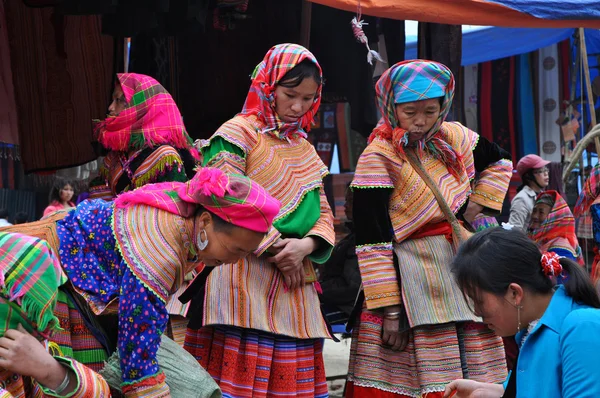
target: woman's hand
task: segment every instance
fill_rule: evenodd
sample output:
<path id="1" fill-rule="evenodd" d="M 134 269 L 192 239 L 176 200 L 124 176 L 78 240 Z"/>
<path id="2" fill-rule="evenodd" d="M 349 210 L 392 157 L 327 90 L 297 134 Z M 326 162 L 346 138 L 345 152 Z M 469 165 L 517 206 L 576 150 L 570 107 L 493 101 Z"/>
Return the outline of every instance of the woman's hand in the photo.
<path id="1" fill-rule="evenodd" d="M 444 393 L 443 398 L 500 398 L 504 393 L 504 389 L 502 385 L 487 383 L 483 383 L 470 380 L 459 379 L 454 381 L 447 385 Z"/>
<path id="2" fill-rule="evenodd" d="M 394 315 L 392 320 L 387 318 L 385 314 L 397 314 L 401 312 L 401 306 L 392 306 L 384 308 L 384 313 L 382 337 L 382 341 L 384 345 L 390 346 L 393 351 L 402 351 L 407 347 L 409 336 L 409 331 L 401 332 L 399 331 L 400 321 L 399 315 Z"/>
<path id="3" fill-rule="evenodd" d="M 303 285 L 305 277 L 304 273 L 303 264 L 304 259 L 316 249 L 317 243 L 315 239 L 308 237 L 301 239 L 294 239 L 294 238 L 279 240 L 271 246 L 273 252 L 277 254 L 268 259 L 269 262 L 275 264 L 280 271 L 284 274 L 284 280 L 289 289 L 293 289 Z"/>
<path id="4" fill-rule="evenodd" d="M 468 202 L 467 208 L 463 214 L 463 216 L 464 220 L 470 224 L 472 224 L 472 223 L 478 214 L 483 213 L 481 212 L 485 209 L 484 208 L 483 206 L 471 201 Z"/>
<path id="5" fill-rule="evenodd" d="M 57 361 L 36 338 L 30 335 L 20 324 L 17 329 L 9 329 L 0 340 L 0 367 L 21 375 L 31 377 L 44 386 L 50 389 L 54 390 L 59 387 L 65 378 L 68 370 Z M 69 387 L 76 382 L 74 374 Z M 64 391 L 65 393 L 70 392 L 74 389 L 74 387 Z"/>

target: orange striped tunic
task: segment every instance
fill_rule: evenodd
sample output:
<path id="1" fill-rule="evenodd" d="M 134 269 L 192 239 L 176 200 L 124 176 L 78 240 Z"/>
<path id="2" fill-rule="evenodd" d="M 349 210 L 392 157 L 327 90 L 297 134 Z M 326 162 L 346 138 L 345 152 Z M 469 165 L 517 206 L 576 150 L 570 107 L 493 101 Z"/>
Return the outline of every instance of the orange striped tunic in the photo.
<path id="1" fill-rule="evenodd" d="M 330 337 L 326 323 L 322 316 L 316 286 L 316 275 L 311 261 L 323 262 L 328 258 L 335 241 L 332 213 L 324 193 L 322 178 L 329 172 L 311 144 L 302 138 L 286 140 L 267 133 L 258 132 L 264 127 L 255 117 L 244 117 L 238 116 L 224 124 L 213 136 L 207 147 L 218 137 L 240 150 L 235 153 L 226 149 L 206 160 L 208 166 L 217 167 L 227 171 L 246 175 L 259 183 L 274 197 L 282 203 L 282 208 L 274 221 L 273 226 L 255 253 L 235 264 L 223 265 L 215 268 L 207 279 L 203 318 L 203 325 L 228 325 L 254 329 L 299 338 L 321 338 Z M 267 262 L 268 248 L 281 237 L 292 237 L 301 238 L 308 235 L 319 239 L 321 243 L 320 248 L 303 262 L 307 284 L 292 291 L 285 288 L 282 275 L 275 265 Z M 303 219 L 294 221 L 304 229 L 296 231 L 295 236 L 283 235 L 277 226 L 287 222 L 290 218 L 299 217 L 297 212 L 312 193 L 318 193 L 315 211 L 307 211 Z"/>
<path id="2" fill-rule="evenodd" d="M 375 138 L 364 151 L 359 160 L 352 185 L 354 189 L 382 188 L 390 190 L 388 207 L 389 219 L 393 233 L 393 241 L 369 242 L 361 242 L 357 240 L 357 251 L 366 299 L 367 308 L 372 309 L 401 304 L 398 278 L 393 263 L 393 253 L 392 242 L 401 243 L 414 233 L 426 225 L 445 221 L 445 217 L 433 193 L 408 162 L 399 155 L 390 141 L 380 138 Z M 420 159 L 428 173 L 436 183 L 448 204 L 456 214 L 468 199 L 492 211 L 500 212 L 512 172 L 512 161 L 503 159 L 498 160 L 482 170 L 472 190 L 471 181 L 476 175 L 473 152 L 479 141 L 479 135 L 456 122 L 444 122 L 438 134 L 453 147 L 463 162 L 465 172 L 458 181 L 448 171 L 443 161 L 425 152 Z M 379 205 L 372 202 L 371 206 Z"/>

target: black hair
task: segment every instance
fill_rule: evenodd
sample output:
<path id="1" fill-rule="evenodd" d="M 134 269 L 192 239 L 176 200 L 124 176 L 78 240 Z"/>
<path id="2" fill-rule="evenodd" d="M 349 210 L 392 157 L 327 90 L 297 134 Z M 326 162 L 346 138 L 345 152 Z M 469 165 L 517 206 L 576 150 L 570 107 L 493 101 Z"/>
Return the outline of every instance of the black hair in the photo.
<path id="1" fill-rule="evenodd" d="M 197 210 L 196 215 L 198 215 L 204 212 L 208 212 L 211 216 L 211 218 L 214 223 L 214 230 L 218 232 L 228 233 L 236 226 L 224 220 L 202 206 L 198 206 Z"/>
<path id="2" fill-rule="evenodd" d="M 7 219 L 9 214 L 9 213 L 7 209 L 2 208 L 1 210 L 0 208 L 0 219 Z"/>
<path id="3" fill-rule="evenodd" d="M 59 177 L 57 177 L 54 182 L 49 194 L 49 202 L 51 203 L 55 201 L 61 202 L 60 201 L 60 192 L 66 185 L 70 185 L 73 189 L 74 191 L 74 197 L 75 195 L 75 187 L 72 181 Z"/>
<path id="4" fill-rule="evenodd" d="M 533 182 L 537 184 L 533 171 L 535 171 L 533 169 L 529 169 L 523 174 L 522 179 L 522 184 L 517 188 L 517 192 L 520 192 L 524 187 L 529 185 L 529 183 Z"/>
<path id="5" fill-rule="evenodd" d="M 297 87 L 301 84 L 304 79 L 309 78 L 313 78 L 315 82 L 319 85 L 323 83 L 319 69 L 315 63 L 308 59 L 305 59 L 288 72 L 281 78 L 277 84 L 283 87 L 289 88 L 293 88 Z"/>
<path id="6" fill-rule="evenodd" d="M 473 298 L 477 298 L 477 289 L 497 295 L 504 295 L 507 289 L 511 283 L 517 283 L 528 291 L 540 294 L 547 294 L 551 293 L 556 282 L 544 274 L 541 264 L 541 253 L 536 244 L 519 230 L 508 230 L 501 227 L 496 227 L 477 233 L 461 246 L 452 264 L 452 270 L 459 286 L 467 295 Z M 589 277 L 582 267 L 572 260 L 562 257 L 560 261 L 565 277 L 563 281 L 567 294 L 577 302 L 596 308 L 600 308 L 600 298 Z"/>
<path id="7" fill-rule="evenodd" d="M 221 232 L 226 233 L 231 231 L 233 227 L 236 227 L 234 225 L 226 221 L 212 213 L 211 212 L 212 219 L 214 223 L 214 230 L 218 232 Z"/>
<path id="8" fill-rule="evenodd" d="M 29 218 L 27 213 L 25 212 L 18 212 L 17 214 L 16 212 L 14 219 L 14 223 L 17 224 L 27 223 Z"/>

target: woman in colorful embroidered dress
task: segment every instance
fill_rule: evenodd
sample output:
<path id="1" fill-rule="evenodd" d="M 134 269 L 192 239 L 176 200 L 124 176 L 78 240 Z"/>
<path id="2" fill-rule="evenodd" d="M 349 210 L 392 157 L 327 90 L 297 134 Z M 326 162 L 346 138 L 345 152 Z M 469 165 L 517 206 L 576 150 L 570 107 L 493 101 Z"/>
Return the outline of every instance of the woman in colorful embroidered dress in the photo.
<path id="1" fill-rule="evenodd" d="M 0 398 L 23 398 L 47 396 L 83 398 L 94 397 L 110 397 L 110 391 L 107 383 L 94 371 L 61 353 L 54 344 L 48 342 L 60 328 L 59 321 L 54 313 L 57 302 L 58 289 L 64 277 L 57 258 L 45 241 L 21 234 L 0 232 L 0 324 Z"/>
<path id="2" fill-rule="evenodd" d="M 55 221 L 61 264 L 75 291 L 97 321 L 116 313 L 118 320 L 117 336 L 103 336 L 110 341 L 115 340 L 121 361 L 122 391 L 129 397 L 162 397 L 169 394 L 169 388 L 156 360 L 156 354 L 169 317 L 166 305 L 170 295 L 177 291 L 188 271 L 202 261 L 208 267 L 238 260 L 257 248 L 264 237 L 280 207 L 279 203 L 256 183 L 244 176 L 228 175 L 217 169 L 203 168 L 187 183 L 171 182 L 152 184 L 119 196 L 114 203 L 100 200 L 84 201 L 62 219 Z"/>
<path id="3" fill-rule="evenodd" d="M 529 237 L 539 245 L 540 249 L 544 252 L 553 252 L 561 256 L 569 258 L 582 264 L 584 263 L 580 247 L 575 232 L 575 222 L 574 217 L 565 201 L 557 191 L 546 191 L 539 194 L 536 200 L 531 217 L 529 232 Z"/>
<path id="4" fill-rule="evenodd" d="M 94 130 L 98 141 L 108 152 L 100 171 L 100 177 L 94 180 L 90 185 L 92 199 L 101 198 L 110 200 L 122 192 L 140 187 L 149 183 L 172 181 L 184 182 L 193 176 L 194 164 L 199 155 L 186 131 L 181 114 L 173 99 L 163 86 L 150 76 L 132 73 L 117 74 L 118 81 L 114 89 L 107 119 L 97 123 Z"/>
<path id="5" fill-rule="evenodd" d="M 117 75 L 118 81 L 114 90 L 107 119 L 97 124 L 95 130 L 98 142 L 109 151 L 100 169 L 100 176 L 90 183 L 90 200 L 99 198 L 110 200 L 122 192 L 137 188 L 149 183 L 173 181 L 185 182 L 194 175 L 193 170 L 199 155 L 186 131 L 181 114 L 171 95 L 154 79 L 146 75 L 127 73 Z M 170 322 L 168 330 L 168 334 L 182 344 L 186 323 L 185 317 L 188 306 L 183 306 L 177 298 L 187 286 L 194 274 L 189 274 L 180 291 L 173 295 L 169 303 Z"/>
<path id="6" fill-rule="evenodd" d="M 496 214 L 500 211 L 512 171 L 510 154 L 457 122 L 445 122 L 454 93 L 454 78 L 446 66 L 432 61 L 414 60 L 398 63 L 384 73 L 377 84 L 377 100 L 382 117 L 358 163 L 353 182 L 357 252 L 364 290 L 364 306 L 354 326 L 346 396 L 351 397 L 441 397 L 447 382 L 464 375 L 482 381 L 498 382 L 504 379 L 506 368 L 502 340 L 482 324 L 472 312 L 450 274 L 449 265 L 454 253 L 451 243 L 452 230 L 432 191 L 407 160 L 407 151 L 414 151 L 457 217 L 470 223 L 478 213 Z M 470 183 L 477 171 L 480 175 L 472 191 Z"/>
<path id="7" fill-rule="evenodd" d="M 328 327 L 320 311 L 316 274 L 311 262 L 322 263 L 328 259 L 334 244 L 333 216 L 324 193 L 322 178 L 329 172 L 305 137 L 319 106 L 322 83 L 321 69 L 313 55 L 303 47 L 292 44 L 282 44 L 272 48 L 254 71 L 251 87 L 242 112 L 219 128 L 203 149 L 204 164 L 250 176 L 283 204 L 266 238 L 255 252 L 238 262 L 217 267 L 203 280 L 197 277 L 201 290 L 196 296 L 200 304 L 190 315 L 191 319 L 185 346 L 214 377 L 226 397 L 257 397 L 287 395 L 302 397 L 319 397 L 328 396 L 322 353 L 322 338 L 331 338 Z"/>
<path id="8" fill-rule="evenodd" d="M 600 164 L 597 164 L 592 170 L 581 191 L 576 205 L 574 209 L 574 216 L 581 222 L 582 216 L 587 212 L 591 213 L 593 235 L 595 243 L 594 250 L 595 256 L 592 263 L 591 274 L 592 281 L 597 284 L 600 280 L 600 193 Z"/>
<path id="9" fill-rule="evenodd" d="M 475 313 L 500 336 L 514 336 L 520 348 L 516 366 L 504 384 L 491 384 L 470 380 L 455 380 L 447 386 L 444 398 L 473 398 L 478 397 L 501 398 L 525 398 L 534 397 L 555 398 L 600 397 L 600 356 L 596 355 L 600 350 L 600 299 L 584 269 L 572 260 L 552 252 L 543 252 L 519 229 L 506 229 L 499 227 L 477 233 L 461 247 L 452 265 L 453 272 L 461 289 L 473 300 Z"/>

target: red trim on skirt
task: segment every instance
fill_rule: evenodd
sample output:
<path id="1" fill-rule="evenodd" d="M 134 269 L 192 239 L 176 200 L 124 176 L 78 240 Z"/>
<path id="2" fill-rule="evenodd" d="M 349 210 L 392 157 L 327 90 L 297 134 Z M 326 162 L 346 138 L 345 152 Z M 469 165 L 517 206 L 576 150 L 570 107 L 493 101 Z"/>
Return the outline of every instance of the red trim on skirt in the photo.
<path id="1" fill-rule="evenodd" d="M 348 381 L 346 384 L 345 398 L 360 398 L 364 397 L 375 398 L 413 398 L 409 396 L 367 387 L 355 386 L 353 382 Z M 444 392 L 432 392 L 424 395 L 424 398 L 443 398 Z"/>
<path id="2" fill-rule="evenodd" d="M 255 330 L 228 326 L 206 327 L 197 330 L 187 329 L 184 348 L 193 355 L 210 374 L 220 386 L 224 397 L 291 397 L 297 398 L 328 397 L 328 391 L 322 354 L 323 341 L 319 339 L 298 339 Z"/>

